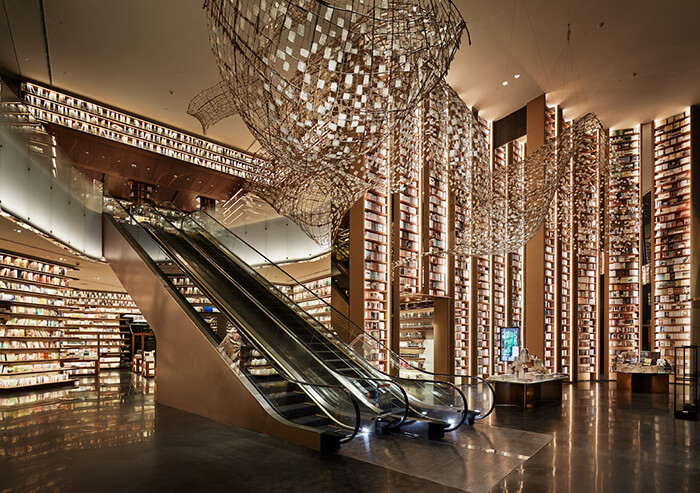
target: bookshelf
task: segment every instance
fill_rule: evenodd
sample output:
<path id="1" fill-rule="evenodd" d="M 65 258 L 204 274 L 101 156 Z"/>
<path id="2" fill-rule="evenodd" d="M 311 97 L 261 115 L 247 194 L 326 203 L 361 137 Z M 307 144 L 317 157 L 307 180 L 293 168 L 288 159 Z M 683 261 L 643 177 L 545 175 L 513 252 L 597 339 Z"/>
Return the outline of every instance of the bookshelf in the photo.
<path id="1" fill-rule="evenodd" d="M 609 203 L 608 227 L 609 235 L 609 258 L 608 262 L 609 276 L 608 288 L 609 296 L 609 327 L 608 344 L 609 358 L 608 379 L 615 379 L 612 364 L 617 356 L 629 352 L 639 354 L 640 348 L 641 320 L 641 244 L 642 212 L 640 138 L 639 127 L 634 128 L 611 131 L 610 136 L 611 149 L 615 152 L 610 157 L 616 161 L 611 163 L 612 174 L 608 191 Z"/>
<path id="2" fill-rule="evenodd" d="M 202 318 L 219 336 L 224 337 L 228 331 L 228 322 L 226 318 L 221 315 L 219 310 L 211 301 L 193 282 L 189 277 L 181 274 L 171 274 L 167 276 L 176 288 L 177 288 L 194 310 L 198 312 Z"/>
<path id="3" fill-rule="evenodd" d="M 421 278 L 419 264 L 419 256 L 422 242 L 421 237 L 422 230 L 421 226 L 420 191 L 421 138 L 422 130 L 422 109 L 420 105 L 400 126 L 401 138 L 408 144 L 399 148 L 399 159 L 405 175 L 405 181 L 398 193 L 399 213 L 399 256 L 401 263 L 399 270 L 399 292 L 404 293 L 417 293 L 421 284 Z"/>
<path id="4" fill-rule="evenodd" d="M 691 235 L 692 208 L 691 131 L 691 110 L 654 123 L 653 195 L 654 227 L 653 236 L 654 250 L 653 267 L 653 289 L 654 345 L 663 357 L 673 362 L 673 347 L 691 343 L 691 257 L 693 253 Z"/>
<path id="5" fill-rule="evenodd" d="M 429 97 L 423 103 L 422 133 L 423 137 L 422 154 L 423 166 L 422 189 L 422 212 L 424 233 L 422 237 L 423 267 L 424 272 L 421 292 L 434 296 L 445 296 L 447 292 L 447 256 L 438 254 L 432 254 L 433 251 L 443 251 L 448 248 L 447 233 L 447 174 L 448 150 L 447 133 L 441 130 L 447 126 L 448 110 L 440 98 Z"/>
<path id="6" fill-rule="evenodd" d="M 455 344 L 455 372 L 459 375 L 470 375 L 471 326 L 470 317 L 471 281 L 470 283 L 471 258 L 461 255 L 455 255 L 454 290 L 454 302 L 455 318 L 454 322 Z M 456 234 L 465 227 L 464 207 L 456 202 L 455 207 L 455 226 Z"/>
<path id="7" fill-rule="evenodd" d="M 324 276 L 316 279 L 308 280 L 298 285 L 285 285 L 277 284 L 276 287 L 304 310 L 329 329 L 331 325 L 331 289 L 332 281 L 330 276 Z"/>
<path id="8" fill-rule="evenodd" d="M 589 223 L 586 229 L 581 228 L 576 231 L 575 241 L 577 270 L 576 283 L 577 294 L 576 331 L 577 342 L 576 349 L 579 380 L 594 380 L 598 378 L 599 360 L 599 341 L 600 327 L 599 304 L 601 225 L 600 209 L 601 197 L 599 176 L 592 184 L 580 179 L 574 181 L 575 193 L 582 195 L 580 215 L 581 220 Z M 582 153 L 582 159 L 593 161 L 597 159 L 598 147 L 600 135 L 587 136 Z"/>
<path id="9" fill-rule="evenodd" d="M 389 179 L 385 174 L 386 164 L 389 158 L 389 145 L 385 142 L 380 148 L 365 159 L 365 172 L 369 178 L 380 185 L 366 192 L 364 203 L 364 291 L 363 295 L 364 309 L 364 329 L 387 348 L 390 344 L 389 313 L 389 286 L 390 282 L 389 249 L 390 240 Z M 381 370 L 388 371 L 387 351 L 380 347 L 373 347 L 365 357 Z"/>
<path id="10" fill-rule="evenodd" d="M 491 262 L 489 257 L 476 257 L 475 287 L 476 293 L 476 305 L 475 309 L 476 315 L 476 361 L 477 375 L 485 377 L 490 375 L 490 370 L 492 361 L 491 356 L 491 326 L 490 322 L 491 292 Z"/>
<path id="11" fill-rule="evenodd" d="M 433 301 L 429 299 L 423 299 L 418 296 L 412 296 L 403 300 L 401 304 L 400 320 L 399 351 L 402 358 L 416 367 L 430 372 L 434 371 L 434 323 L 435 309 Z M 400 376 L 404 378 L 420 378 L 420 373 L 410 369 L 401 368 Z"/>
<path id="12" fill-rule="evenodd" d="M 568 382 L 577 381 L 577 361 L 575 351 L 575 315 L 578 310 L 577 306 L 578 300 L 576 291 L 577 283 L 577 265 L 575 261 L 574 241 L 575 225 L 573 214 L 573 185 L 574 181 L 573 162 L 570 162 L 563 176 L 557 191 L 557 221 L 558 239 L 557 243 L 560 272 L 558 276 L 560 287 L 560 309 L 559 340 L 560 346 L 558 350 L 559 357 L 557 361 L 559 371 L 568 375 Z M 570 128 L 571 122 L 562 121 L 557 125 L 562 132 Z"/>
<path id="13" fill-rule="evenodd" d="M 384 142 L 378 149 L 365 157 L 361 170 L 378 185 L 367 191 L 362 199 L 357 201 L 349 213 L 350 246 L 349 265 L 349 318 L 382 345 L 374 344 L 366 349 L 365 358 L 382 371 L 388 371 L 388 354 L 385 348 L 398 339 L 398 334 L 393 335 L 389 327 L 390 299 L 390 240 L 391 214 L 389 200 L 389 177 L 384 174 L 389 156 L 390 143 Z"/>
<path id="14" fill-rule="evenodd" d="M 245 153 L 187 133 L 154 123 L 120 111 L 32 83 L 24 82 L 22 86 L 25 102 L 34 118 L 40 121 L 58 125 L 152 152 L 224 173 L 240 177 L 246 177 L 256 173 L 258 165 L 256 159 Z"/>
<path id="15" fill-rule="evenodd" d="M 548 212 L 544 224 L 544 336 L 544 353 L 541 357 L 545 368 L 550 371 L 555 371 L 556 363 L 556 344 L 558 337 L 558 313 L 559 307 L 556 302 L 558 286 L 557 279 L 558 265 L 556 255 L 558 234 L 557 221 L 558 206 L 556 196 Z M 557 136 L 557 106 L 545 108 L 545 136 L 546 142 L 554 142 Z"/>
<path id="16" fill-rule="evenodd" d="M 75 269 L 67 265 L 49 262 L 8 251 L 0 251 L 0 391 L 13 391 L 50 385 L 71 384 L 75 382 L 65 367 L 75 359 L 66 356 L 62 342 L 65 333 L 67 315 L 73 310 L 67 303 L 70 299 L 68 288 L 70 279 L 69 272 Z"/>
<path id="17" fill-rule="evenodd" d="M 71 294 L 75 310 L 71 313 L 66 325 L 64 344 L 67 352 L 81 358 L 81 361 L 69 365 L 73 374 L 84 374 L 97 373 L 104 370 L 120 368 L 124 357 L 124 348 L 130 344 L 130 335 L 124 326 L 123 320 L 125 315 L 140 315 L 140 312 L 128 294 L 118 292 L 75 290 Z"/>
<path id="18" fill-rule="evenodd" d="M 492 364 L 490 373 L 504 373 L 505 365 L 500 359 L 500 328 L 507 326 L 507 304 L 506 300 L 507 286 L 507 254 L 491 255 L 492 272 L 490 300 L 492 300 L 491 307 L 491 330 L 489 337 L 491 341 Z M 493 155 L 492 170 L 494 174 L 500 173 L 507 174 L 508 159 L 512 157 L 507 155 L 512 153 L 512 144 L 506 144 L 495 149 Z M 497 199 L 499 203 L 507 203 L 507 187 L 503 187 L 501 183 L 493 182 L 491 192 Z M 507 214 L 506 209 L 502 212 Z"/>
<path id="19" fill-rule="evenodd" d="M 523 322 L 523 265 L 524 249 L 522 246 L 518 251 L 509 253 L 508 256 L 508 275 L 510 292 L 507 301 L 508 325 L 513 326 L 521 327 L 521 341 L 523 336 L 522 332 Z M 525 157 L 525 142 L 517 140 L 512 143 L 512 151 L 509 157 L 514 163 L 521 163 Z"/>

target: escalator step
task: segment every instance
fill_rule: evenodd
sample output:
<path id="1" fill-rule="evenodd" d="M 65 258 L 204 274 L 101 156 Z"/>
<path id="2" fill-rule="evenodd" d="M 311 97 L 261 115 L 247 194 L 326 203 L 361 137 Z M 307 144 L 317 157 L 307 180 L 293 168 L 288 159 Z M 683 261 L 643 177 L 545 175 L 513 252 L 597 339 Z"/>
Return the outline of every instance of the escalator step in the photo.
<path id="1" fill-rule="evenodd" d="M 304 393 L 295 391 L 288 391 L 286 392 L 277 392 L 269 394 L 269 398 L 279 405 L 285 405 L 299 403 L 306 401 L 306 396 Z"/>
<path id="2" fill-rule="evenodd" d="M 264 393 L 268 393 L 281 392 L 288 390 L 290 384 L 285 380 L 278 376 L 277 376 L 276 380 L 270 377 L 253 377 L 252 379 L 257 387 L 261 389 Z"/>
<path id="3" fill-rule="evenodd" d="M 331 358 L 333 359 L 323 359 L 324 362 L 329 364 L 336 365 L 336 366 L 343 365 L 343 366 L 347 365 L 347 361 L 345 360 L 340 359 L 336 358 Z"/>
<path id="4" fill-rule="evenodd" d="M 328 424 L 332 421 L 326 416 L 313 414 L 299 418 L 293 420 L 295 423 L 311 427 L 321 427 Z"/>
<path id="5" fill-rule="evenodd" d="M 287 418 L 292 419 L 299 418 L 311 415 L 315 415 L 316 412 L 318 412 L 318 407 L 314 404 L 306 402 L 297 403 L 284 405 L 277 408 L 278 412 Z"/>

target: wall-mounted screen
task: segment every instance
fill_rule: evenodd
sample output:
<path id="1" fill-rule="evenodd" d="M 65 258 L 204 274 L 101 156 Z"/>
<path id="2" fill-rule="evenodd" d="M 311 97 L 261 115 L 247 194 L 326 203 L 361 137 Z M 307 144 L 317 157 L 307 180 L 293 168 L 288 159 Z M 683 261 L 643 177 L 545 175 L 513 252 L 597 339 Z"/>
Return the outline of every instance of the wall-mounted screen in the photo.
<path id="1" fill-rule="evenodd" d="M 519 327 L 500 327 L 500 360 L 504 362 L 512 362 L 517 358 L 520 352 L 520 331 Z"/>

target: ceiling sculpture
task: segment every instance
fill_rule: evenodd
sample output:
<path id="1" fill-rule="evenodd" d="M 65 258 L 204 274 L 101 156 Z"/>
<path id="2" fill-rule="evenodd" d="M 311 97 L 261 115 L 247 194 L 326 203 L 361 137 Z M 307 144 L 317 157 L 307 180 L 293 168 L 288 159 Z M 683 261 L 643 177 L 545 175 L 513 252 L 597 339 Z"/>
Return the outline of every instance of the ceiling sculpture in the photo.
<path id="1" fill-rule="evenodd" d="M 393 193 L 419 176 L 420 168 L 444 167 L 455 199 L 465 207 L 468 227 L 461 232 L 451 252 L 466 255 L 487 255 L 517 250 L 531 239 L 545 219 L 555 193 L 570 193 L 561 178 L 573 161 L 575 190 L 584 190 L 591 177 L 607 167 L 607 139 L 598 138 L 605 129 L 595 116 L 589 114 L 570 125 L 562 134 L 522 160 L 515 160 L 505 169 L 491 170 L 489 145 L 476 116 L 444 79 L 466 25 L 453 3 L 437 0 L 207 0 L 205 4 L 210 30 L 210 40 L 223 80 L 195 97 L 187 110 L 206 128 L 233 114 L 239 114 L 262 146 L 259 174 L 249 177 L 247 187 L 299 225 L 315 242 L 330 247 L 348 210 L 369 189 L 382 187 Z M 417 145 L 414 123 L 416 111 L 427 131 L 421 131 Z M 435 250 L 425 254 L 445 254 L 446 249 Z M 418 144 L 423 151 L 416 163 Z"/>
<path id="2" fill-rule="evenodd" d="M 238 113 L 262 146 L 269 160 L 306 171 L 341 170 L 348 173 L 358 173 L 353 167 L 359 159 L 379 146 L 395 122 L 412 109 L 444 77 L 459 46 L 465 23 L 453 3 L 440 0 L 208 0 L 205 5 L 210 29 L 210 39 L 223 81 L 196 97 L 189 109 L 205 128 L 232 112 Z"/>
<path id="3" fill-rule="evenodd" d="M 392 130 L 444 77 L 459 46 L 465 23 L 455 6 L 442 0 L 297 0 L 279 1 L 257 0 L 208 0 L 205 4 L 210 30 L 210 39 L 223 81 L 194 97 L 187 112 L 200 120 L 204 130 L 231 114 L 239 114 L 263 148 L 260 174 L 250 179 L 250 187 L 282 214 L 289 217 L 320 244 L 329 245 L 337 232 L 342 218 L 353 203 L 375 184 L 363 174 L 363 158 L 378 148 Z"/>

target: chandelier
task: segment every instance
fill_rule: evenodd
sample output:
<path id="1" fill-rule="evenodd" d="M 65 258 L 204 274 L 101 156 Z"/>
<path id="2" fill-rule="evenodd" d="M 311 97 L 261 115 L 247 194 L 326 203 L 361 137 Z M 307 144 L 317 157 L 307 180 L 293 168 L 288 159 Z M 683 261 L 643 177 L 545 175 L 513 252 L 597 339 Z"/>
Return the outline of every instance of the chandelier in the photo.
<path id="1" fill-rule="evenodd" d="M 465 23 L 452 1 L 438 0 L 206 0 L 205 7 L 208 17 L 211 43 L 223 81 L 192 99 L 188 112 L 200 120 L 204 129 L 231 114 L 238 113 L 262 147 L 266 159 L 282 166 L 300 170 L 304 173 L 327 169 L 358 175 L 356 164 L 360 158 L 378 147 L 396 122 L 430 92 L 446 73 L 459 45 Z"/>

